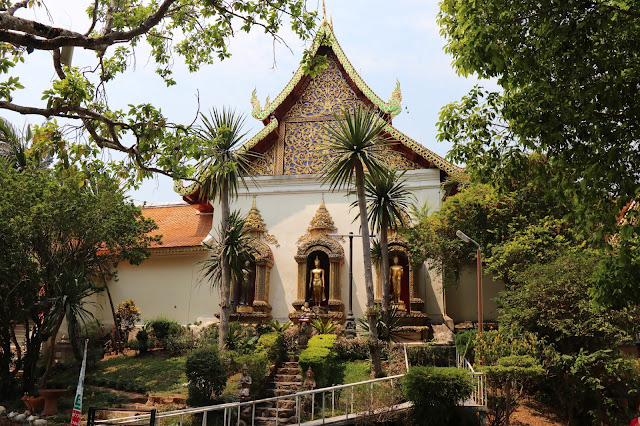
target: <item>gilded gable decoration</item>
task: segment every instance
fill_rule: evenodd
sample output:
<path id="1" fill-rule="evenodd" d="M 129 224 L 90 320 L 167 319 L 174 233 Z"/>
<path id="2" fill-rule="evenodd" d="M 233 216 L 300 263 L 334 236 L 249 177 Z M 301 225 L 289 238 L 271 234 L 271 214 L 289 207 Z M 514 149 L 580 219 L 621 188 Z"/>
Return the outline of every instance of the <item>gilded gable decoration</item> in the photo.
<path id="1" fill-rule="evenodd" d="M 326 272 L 328 276 L 327 289 L 328 297 L 325 303 L 317 307 L 320 317 L 331 318 L 342 321 L 344 317 L 344 304 L 341 299 L 341 268 L 344 261 L 344 249 L 338 240 L 329 234 L 336 233 L 337 229 L 323 199 L 317 211 L 311 220 L 307 233 L 298 240 L 298 248 L 295 259 L 298 264 L 298 285 L 297 298 L 292 304 L 296 311 L 289 315 L 290 319 L 297 321 L 303 313 L 301 309 L 305 302 L 309 302 L 311 296 L 309 285 L 310 262 L 317 257 L 322 257 L 325 261 L 328 268 Z"/>
<path id="2" fill-rule="evenodd" d="M 253 199 L 253 203 L 251 209 L 250 209 L 245 222 L 245 229 L 248 229 L 256 238 L 258 241 L 261 238 L 279 248 L 279 244 L 275 236 L 269 234 L 263 219 L 256 205 L 256 198 L 254 195 Z"/>

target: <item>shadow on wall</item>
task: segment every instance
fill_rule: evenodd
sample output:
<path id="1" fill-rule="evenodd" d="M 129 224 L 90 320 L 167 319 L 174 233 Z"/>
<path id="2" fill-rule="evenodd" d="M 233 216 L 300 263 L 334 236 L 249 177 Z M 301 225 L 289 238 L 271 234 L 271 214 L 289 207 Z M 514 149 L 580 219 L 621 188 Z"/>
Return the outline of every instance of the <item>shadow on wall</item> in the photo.
<path id="1" fill-rule="evenodd" d="M 453 319 L 455 323 L 466 321 L 477 321 L 477 278 L 475 266 L 467 266 L 462 271 L 458 285 L 446 289 L 446 309 L 447 315 Z M 504 287 L 504 283 L 493 279 L 492 275 L 483 274 L 483 317 L 484 321 L 493 321 L 497 320 L 497 312 L 498 304 L 493 300 Z"/>

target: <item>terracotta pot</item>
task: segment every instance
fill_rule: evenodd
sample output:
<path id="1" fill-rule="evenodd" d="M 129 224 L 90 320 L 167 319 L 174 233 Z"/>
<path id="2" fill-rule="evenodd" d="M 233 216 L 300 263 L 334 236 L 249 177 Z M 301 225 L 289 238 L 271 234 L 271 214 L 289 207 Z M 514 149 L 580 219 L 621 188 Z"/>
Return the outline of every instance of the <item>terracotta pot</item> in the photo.
<path id="1" fill-rule="evenodd" d="M 42 416 L 49 416 L 54 415 L 58 413 L 57 404 L 59 398 L 67 394 L 67 391 L 64 389 L 39 389 L 39 395 L 45 398 L 45 403 L 43 411 L 41 413 Z"/>

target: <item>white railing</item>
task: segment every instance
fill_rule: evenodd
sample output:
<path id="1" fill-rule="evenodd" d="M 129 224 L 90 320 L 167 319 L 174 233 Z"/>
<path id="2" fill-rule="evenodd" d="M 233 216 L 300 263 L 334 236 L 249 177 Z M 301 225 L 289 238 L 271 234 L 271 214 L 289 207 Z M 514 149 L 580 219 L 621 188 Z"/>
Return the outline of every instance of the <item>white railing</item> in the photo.
<path id="1" fill-rule="evenodd" d="M 202 426 L 207 426 L 207 413 L 219 412 L 224 426 L 238 425 L 250 419 L 253 426 L 262 413 L 275 411 L 275 416 L 269 415 L 264 417 L 275 418 L 275 425 L 289 423 L 291 417 L 295 417 L 296 424 L 323 424 L 346 420 L 370 414 L 376 415 L 396 410 L 409 408 L 410 404 L 405 402 L 403 398 L 395 398 L 394 393 L 404 374 L 394 376 L 294 393 L 286 395 L 243 402 L 237 402 L 156 413 L 156 420 L 159 424 L 164 419 L 176 418 L 176 425 L 182 426 L 185 416 L 202 414 Z M 469 399 L 460 402 L 466 406 L 486 406 L 486 382 L 484 373 L 475 371 L 470 363 L 456 352 L 456 366 L 472 372 L 473 392 Z M 148 422 L 150 414 L 143 414 L 113 419 L 96 421 L 96 424 L 104 423 L 115 424 L 135 424 L 141 422 Z M 387 387 L 392 392 L 386 394 L 389 398 L 389 404 L 383 408 L 376 408 L 374 402 L 374 385 Z M 292 410 L 281 407 L 281 401 L 295 401 L 293 405 L 293 416 L 284 418 L 280 416 L 281 410 Z M 363 407 L 360 398 L 364 397 L 368 388 L 368 403 Z M 405 361 L 407 369 L 409 368 L 408 358 L 405 345 Z M 358 394 L 358 403 L 353 404 Z M 322 402 L 316 405 L 316 400 Z"/>
<path id="2" fill-rule="evenodd" d="M 470 398 L 464 402 L 464 405 L 471 406 L 486 406 L 486 378 L 483 372 L 476 372 L 466 358 L 462 357 L 456 350 L 456 366 L 471 372 L 471 378 L 473 386 L 473 390 Z"/>
<path id="3" fill-rule="evenodd" d="M 292 417 L 284 418 L 280 417 L 280 401 L 295 401 L 294 414 L 297 425 L 319 422 L 323 424 L 353 418 L 369 413 L 379 414 L 383 411 L 392 411 L 405 404 L 394 404 L 383 410 L 374 408 L 374 385 L 388 385 L 391 391 L 395 391 L 399 381 L 404 374 L 394 376 L 369 380 L 355 383 L 299 392 L 293 394 L 243 402 L 238 402 L 157 413 L 156 418 L 157 423 L 169 418 L 176 418 L 176 424 L 182 426 L 184 416 L 214 412 L 221 413 L 223 425 L 228 426 L 235 424 L 240 425 L 241 417 L 245 421 L 251 419 L 251 425 L 255 425 L 256 420 L 261 411 L 271 412 L 275 409 L 275 425 L 283 423 Z M 143 415 L 123 417 L 118 419 L 98 420 L 96 424 L 104 423 L 115 424 L 134 424 L 140 422 L 148 422 L 150 415 Z M 359 410 L 358 404 L 354 404 L 356 393 L 360 399 L 363 395 L 356 387 L 368 388 L 369 405 L 366 410 Z M 207 426 L 207 415 L 202 415 L 202 426 Z M 321 402 L 316 408 L 316 399 Z M 257 407 L 268 403 L 268 407 Z"/>

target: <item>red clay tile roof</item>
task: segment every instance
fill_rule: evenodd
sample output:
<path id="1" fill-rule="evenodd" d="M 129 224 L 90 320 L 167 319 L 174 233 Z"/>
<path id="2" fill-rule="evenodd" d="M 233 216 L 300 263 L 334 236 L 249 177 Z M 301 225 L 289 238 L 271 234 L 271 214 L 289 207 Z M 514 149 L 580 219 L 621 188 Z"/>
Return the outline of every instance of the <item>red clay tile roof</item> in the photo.
<path id="1" fill-rule="evenodd" d="M 199 246 L 211 230 L 212 226 L 212 214 L 197 214 L 198 212 L 194 207 L 187 205 L 171 205 L 169 206 L 146 206 L 142 208 L 142 212 L 143 216 L 154 220 L 159 228 L 151 234 L 154 235 L 162 235 L 162 244 L 153 243 L 151 247 L 156 248 L 190 247 Z"/>

